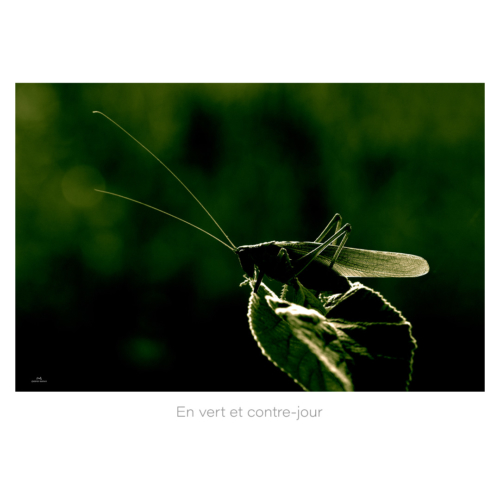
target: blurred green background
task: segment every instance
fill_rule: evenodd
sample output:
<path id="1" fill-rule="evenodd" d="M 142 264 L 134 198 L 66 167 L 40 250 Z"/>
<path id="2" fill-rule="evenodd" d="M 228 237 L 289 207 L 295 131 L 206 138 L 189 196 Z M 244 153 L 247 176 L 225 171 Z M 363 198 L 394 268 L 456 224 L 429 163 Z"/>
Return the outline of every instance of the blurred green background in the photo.
<path id="1" fill-rule="evenodd" d="M 179 216 L 220 237 L 216 226 L 172 176 L 144 150 L 105 118 L 91 112 L 98 109 L 115 120 L 172 168 L 209 210 L 237 246 L 275 240 L 313 241 L 337 211 L 353 226 L 349 247 L 412 253 L 428 259 L 430 274 L 414 279 L 363 279 L 363 283 L 380 291 L 412 324 L 417 344 L 412 391 L 484 390 L 484 84 L 18 84 L 16 88 L 16 390 L 137 390 L 232 391 L 301 390 L 262 355 L 249 330 L 247 315 L 249 287 L 239 288 L 243 274 L 236 257 L 216 241 L 182 223 L 128 201 L 94 192 L 96 187 L 134 198 Z M 37 376 L 47 380 L 43 385 L 30 383 Z"/>

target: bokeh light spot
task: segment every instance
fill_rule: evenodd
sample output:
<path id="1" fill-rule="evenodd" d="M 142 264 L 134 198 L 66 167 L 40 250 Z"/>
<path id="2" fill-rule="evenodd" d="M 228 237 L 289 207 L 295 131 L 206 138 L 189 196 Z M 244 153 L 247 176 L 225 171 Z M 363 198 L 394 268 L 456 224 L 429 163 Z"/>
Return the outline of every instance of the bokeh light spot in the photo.
<path id="1" fill-rule="evenodd" d="M 96 205 L 102 198 L 102 193 L 96 192 L 95 189 L 105 189 L 105 184 L 104 179 L 98 171 L 94 168 L 86 166 L 76 166 L 67 171 L 61 182 L 61 186 L 64 197 L 72 205 L 79 208 L 87 208 Z"/>
<path id="2" fill-rule="evenodd" d="M 136 337 L 128 341 L 125 346 L 125 352 L 128 359 L 134 364 L 141 366 L 156 366 L 164 358 L 165 350 L 163 343 L 152 339 L 141 337 Z"/>

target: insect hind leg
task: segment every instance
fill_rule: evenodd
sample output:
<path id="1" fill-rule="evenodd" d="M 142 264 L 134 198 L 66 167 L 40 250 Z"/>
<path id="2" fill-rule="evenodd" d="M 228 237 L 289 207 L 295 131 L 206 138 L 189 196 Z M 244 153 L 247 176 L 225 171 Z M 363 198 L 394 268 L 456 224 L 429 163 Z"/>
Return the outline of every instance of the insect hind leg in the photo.
<path id="1" fill-rule="evenodd" d="M 320 235 L 316 238 L 315 242 L 320 243 L 328 234 L 332 229 L 335 225 L 335 228 L 334 233 L 336 233 L 340 230 L 342 223 L 342 217 L 337 213 L 332 219 Z M 333 239 L 332 244 L 336 243 Z"/>
<path id="2" fill-rule="evenodd" d="M 333 261 L 334 262 L 340 253 L 340 251 L 343 247 L 351 230 L 351 224 L 345 224 L 340 230 L 335 232 L 335 234 L 328 239 L 323 243 L 313 250 L 307 254 L 301 257 L 297 262 L 304 261 L 303 265 L 294 272 L 296 277 L 334 241 L 340 237 L 343 236 L 342 242 L 335 254 Z M 329 225 L 332 225 L 333 219 Z M 333 264 L 330 265 L 333 267 Z"/>
<path id="3" fill-rule="evenodd" d="M 340 254 L 340 253 L 345 245 L 350 234 L 352 228 L 351 228 L 350 224 L 346 224 L 345 229 L 345 233 L 342 238 L 341 242 L 338 247 L 330 263 L 329 268 L 330 269 L 332 269 Z"/>

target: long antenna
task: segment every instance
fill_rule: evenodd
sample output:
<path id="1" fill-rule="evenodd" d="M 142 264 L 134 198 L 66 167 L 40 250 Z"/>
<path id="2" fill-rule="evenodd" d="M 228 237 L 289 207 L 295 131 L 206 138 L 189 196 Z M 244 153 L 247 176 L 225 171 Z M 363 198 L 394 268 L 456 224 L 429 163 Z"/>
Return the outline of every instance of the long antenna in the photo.
<path id="1" fill-rule="evenodd" d="M 168 170 L 189 193 L 203 209 L 209 216 L 220 230 L 231 245 L 232 249 L 236 249 L 237 248 L 232 242 L 217 222 L 209 212 L 204 206 L 188 188 L 176 175 L 172 170 L 168 167 L 156 156 L 147 148 L 133 136 L 127 131 L 113 120 L 103 113 L 99 111 L 92 111 L 95 113 L 100 114 L 106 118 L 114 124 L 124 132 L 136 142 L 150 154 L 163 166 Z M 122 196 L 122 198 L 128 199 L 132 201 L 137 201 L 127 198 Z M 177 217 L 167 213 L 167 215 L 177 218 Z M 195 227 L 197 227 L 185 221 L 182 221 Z M 146 205 L 144 203 L 136 202 L 141 204 Z M 149 207 L 157 210 L 159 210 L 153 207 Z M 115 194 L 113 193 L 106 193 L 109 194 Z"/>
<path id="2" fill-rule="evenodd" d="M 234 249 L 218 238 L 204 230 L 190 223 L 171 214 L 157 208 L 144 203 L 134 199 L 129 198 L 125 196 L 97 189 L 95 191 L 123 198 L 130 201 L 140 204 L 174 218 L 191 226 L 199 230 L 215 239 L 228 248 L 234 253 Z"/>

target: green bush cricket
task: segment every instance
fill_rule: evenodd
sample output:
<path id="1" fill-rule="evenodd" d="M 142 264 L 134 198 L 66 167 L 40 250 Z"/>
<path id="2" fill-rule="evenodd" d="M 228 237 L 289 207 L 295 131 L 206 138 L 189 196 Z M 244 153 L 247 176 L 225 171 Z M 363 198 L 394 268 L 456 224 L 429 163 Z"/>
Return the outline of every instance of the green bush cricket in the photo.
<path id="1" fill-rule="evenodd" d="M 128 135 L 149 153 L 171 173 L 205 211 L 217 226 L 229 243 L 228 244 L 204 230 L 176 216 L 142 202 L 118 194 L 100 190 L 96 191 L 120 197 L 158 211 L 196 228 L 220 242 L 238 256 L 242 268 L 247 276 L 256 278 L 253 291 L 257 292 L 264 276 L 286 284 L 300 276 L 300 281 L 305 287 L 318 291 L 330 291 L 338 293 L 347 291 L 350 286 L 347 277 L 416 277 L 426 274 L 430 269 L 425 259 L 413 255 L 390 252 L 366 250 L 351 248 L 344 246 L 352 229 L 350 224 L 342 225 L 342 217 L 337 213 L 314 242 L 273 241 L 252 245 L 244 245 L 236 247 L 205 207 L 178 177 L 158 158 L 133 136 L 110 118 L 99 111 L 94 112 L 102 115 Z M 333 229 L 333 235 L 326 237 Z M 335 244 L 340 238 L 340 244 Z"/>

